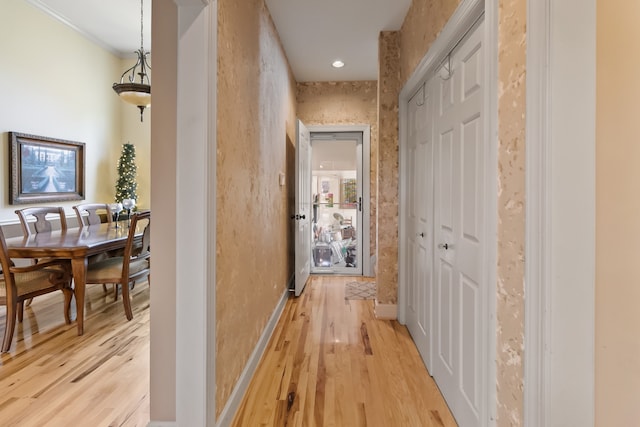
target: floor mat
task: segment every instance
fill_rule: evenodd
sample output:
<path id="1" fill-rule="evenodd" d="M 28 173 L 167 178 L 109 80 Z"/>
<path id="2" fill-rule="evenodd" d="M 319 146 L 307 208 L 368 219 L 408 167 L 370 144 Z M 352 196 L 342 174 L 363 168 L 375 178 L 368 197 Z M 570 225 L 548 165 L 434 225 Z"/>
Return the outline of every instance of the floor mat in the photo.
<path id="1" fill-rule="evenodd" d="M 345 288 L 345 299 L 350 300 L 365 300 L 374 299 L 376 294 L 376 282 L 369 282 L 355 281 L 346 283 Z"/>

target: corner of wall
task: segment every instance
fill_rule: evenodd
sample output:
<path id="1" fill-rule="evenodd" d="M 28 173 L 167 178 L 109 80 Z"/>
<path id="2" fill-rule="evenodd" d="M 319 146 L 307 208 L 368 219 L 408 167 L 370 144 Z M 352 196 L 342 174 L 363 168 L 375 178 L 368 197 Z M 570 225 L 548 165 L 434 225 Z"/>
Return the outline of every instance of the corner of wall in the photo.
<path id="1" fill-rule="evenodd" d="M 397 316 L 398 310 L 397 304 L 381 304 L 376 297 L 374 305 L 374 311 L 376 319 L 383 320 L 397 320 Z"/>

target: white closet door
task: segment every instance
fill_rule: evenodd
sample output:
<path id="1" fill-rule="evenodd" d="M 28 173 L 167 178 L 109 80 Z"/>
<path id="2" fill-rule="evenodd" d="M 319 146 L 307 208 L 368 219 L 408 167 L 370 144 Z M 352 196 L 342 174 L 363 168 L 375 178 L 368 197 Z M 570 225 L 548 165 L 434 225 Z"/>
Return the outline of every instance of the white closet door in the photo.
<path id="1" fill-rule="evenodd" d="M 485 145 L 483 127 L 484 120 L 483 107 L 484 90 L 483 71 L 483 26 L 481 21 L 467 36 L 450 55 L 450 59 L 430 82 L 429 90 L 433 90 L 435 107 L 434 126 L 435 137 L 434 248 L 435 257 L 434 266 L 434 346 L 433 375 L 460 426 L 476 426 L 481 424 L 480 416 L 482 400 L 480 395 L 483 378 L 482 352 L 485 338 L 486 315 L 483 300 L 486 294 L 485 269 L 485 179 L 484 157 Z"/>
<path id="2" fill-rule="evenodd" d="M 432 310 L 431 312 L 433 289 L 432 282 L 433 270 L 433 143 L 431 99 L 424 85 L 408 103 L 408 171 L 408 207 L 407 212 L 408 228 L 406 241 L 408 258 L 407 263 L 408 276 L 407 317 L 407 326 L 428 369 L 431 370 L 431 358 Z"/>

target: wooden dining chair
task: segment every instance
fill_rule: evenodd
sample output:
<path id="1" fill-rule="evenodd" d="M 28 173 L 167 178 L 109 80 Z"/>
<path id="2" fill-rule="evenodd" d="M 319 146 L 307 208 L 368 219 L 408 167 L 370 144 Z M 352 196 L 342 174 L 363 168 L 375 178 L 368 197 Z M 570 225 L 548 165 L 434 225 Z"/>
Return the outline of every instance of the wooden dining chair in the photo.
<path id="1" fill-rule="evenodd" d="M 1 352 L 7 352 L 10 348 L 16 324 L 16 317 L 20 323 L 23 319 L 21 314 L 24 301 L 33 297 L 60 290 L 64 293 L 64 305 L 63 309 L 66 323 L 70 323 L 68 307 L 70 306 L 73 293 L 71 286 L 71 268 L 69 260 L 53 259 L 19 267 L 15 266 L 8 254 L 5 237 L 0 227 L 0 264 L 1 268 L 0 281 L 0 304 L 5 305 L 6 309 L 5 333 L 1 348 Z"/>
<path id="2" fill-rule="evenodd" d="M 33 233 L 30 226 L 32 218 L 35 218 L 35 222 L 33 222 L 35 233 L 46 232 L 50 232 L 54 229 L 52 220 L 55 219 L 59 220 L 61 230 L 67 230 L 67 224 L 64 208 L 60 207 L 30 207 L 17 210 L 15 212 L 18 216 L 25 236 L 29 236 Z"/>
<path id="3" fill-rule="evenodd" d="M 54 229 L 53 221 L 56 220 L 59 222 L 61 230 L 67 230 L 67 225 L 65 212 L 63 207 L 31 207 L 20 209 L 15 211 L 19 218 L 24 236 L 27 237 L 35 233 L 50 232 Z M 22 322 L 24 302 L 20 302 L 18 313 L 18 320 Z M 49 261 L 49 259 L 37 259 L 32 262 L 37 263 Z M 26 298 L 25 301 L 27 306 L 31 304 L 33 298 Z M 36 219 L 33 223 L 33 232 L 30 225 L 33 219 Z"/>
<path id="4" fill-rule="evenodd" d="M 129 293 L 130 285 L 134 285 L 137 280 L 146 277 L 150 284 L 150 229 L 151 215 L 150 211 L 140 211 L 132 214 L 130 226 L 123 256 L 111 257 L 87 266 L 86 284 L 115 284 L 116 288 L 121 287 L 125 313 L 128 320 L 133 318 Z M 142 239 L 136 238 L 136 232 L 142 229 Z"/>
<path id="5" fill-rule="evenodd" d="M 113 221 L 113 214 L 109 205 L 105 203 L 86 203 L 73 206 L 79 227 L 101 224 L 103 218 L 101 214 L 107 217 L 104 222 L 111 224 Z M 103 254 L 98 254 L 93 256 L 88 259 L 88 263 L 91 264 L 102 260 L 107 257 L 117 256 L 121 256 L 124 252 L 120 249 L 114 251 L 110 251 Z M 114 285 L 114 292 L 117 299 L 118 287 Z M 106 284 L 103 284 L 103 290 L 107 293 L 107 288 Z"/>
<path id="6" fill-rule="evenodd" d="M 112 213 L 108 203 L 86 203 L 73 206 L 74 211 L 75 211 L 79 227 L 87 225 L 92 225 L 99 224 L 103 222 L 112 223 L 113 219 Z M 102 219 L 106 216 L 105 220 Z"/>

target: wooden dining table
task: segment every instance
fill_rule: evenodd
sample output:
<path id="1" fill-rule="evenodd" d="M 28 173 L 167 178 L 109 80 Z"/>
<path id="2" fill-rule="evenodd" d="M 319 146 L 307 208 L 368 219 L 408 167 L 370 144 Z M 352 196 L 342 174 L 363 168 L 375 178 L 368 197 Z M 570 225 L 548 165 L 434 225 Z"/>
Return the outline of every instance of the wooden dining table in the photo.
<path id="1" fill-rule="evenodd" d="M 84 331 L 84 304 L 88 260 L 90 256 L 124 248 L 127 240 L 129 229 L 126 221 L 121 221 L 117 223 L 106 223 L 76 228 L 70 228 L 65 231 L 60 230 L 44 233 L 37 233 L 27 237 L 17 237 L 6 239 L 8 253 L 11 258 L 47 258 L 51 257 L 69 259 L 71 263 L 74 284 L 73 288 L 76 306 L 76 314 L 78 335 L 82 335 Z"/>

